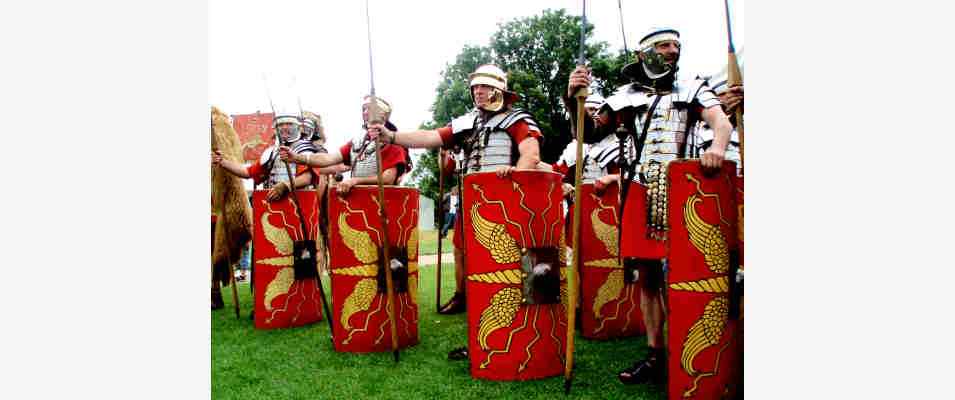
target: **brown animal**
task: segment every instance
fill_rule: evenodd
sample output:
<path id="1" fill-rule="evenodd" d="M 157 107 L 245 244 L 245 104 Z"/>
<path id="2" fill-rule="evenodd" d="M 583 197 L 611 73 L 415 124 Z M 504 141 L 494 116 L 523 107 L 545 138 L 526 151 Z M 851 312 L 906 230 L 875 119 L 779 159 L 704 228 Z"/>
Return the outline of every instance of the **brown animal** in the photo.
<path id="1" fill-rule="evenodd" d="M 212 167 L 212 212 L 217 218 L 213 240 L 212 260 L 213 268 L 213 279 L 227 285 L 230 280 L 228 274 L 230 262 L 236 262 L 240 256 L 241 249 L 245 247 L 252 236 L 252 211 L 240 178 L 232 175 L 220 168 Z M 212 111 L 213 130 L 212 135 L 212 148 L 222 152 L 223 158 L 242 163 L 242 145 L 236 132 L 230 123 L 227 115 L 213 106 Z"/>

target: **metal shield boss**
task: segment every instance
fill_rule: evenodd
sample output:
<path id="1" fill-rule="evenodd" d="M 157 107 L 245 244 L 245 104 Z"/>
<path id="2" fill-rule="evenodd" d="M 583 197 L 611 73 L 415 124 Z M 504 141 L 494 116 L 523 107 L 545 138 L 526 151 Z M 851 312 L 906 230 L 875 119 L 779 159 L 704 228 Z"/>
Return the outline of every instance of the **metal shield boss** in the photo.
<path id="1" fill-rule="evenodd" d="M 618 201 L 619 188 L 614 182 L 606 188 L 601 195 L 597 195 L 592 184 L 581 184 L 581 235 L 580 246 L 581 320 L 581 336 L 591 339 L 606 339 L 639 335 L 645 333 L 640 305 L 640 286 L 636 279 L 635 271 L 625 271 L 619 262 L 618 230 L 619 226 Z M 568 243 L 572 243 L 573 229 L 568 229 Z M 568 213 L 568 220 L 573 214 L 573 206 Z M 627 207 L 638 207 L 629 203 Z"/>
<path id="2" fill-rule="evenodd" d="M 392 351 L 384 268 L 392 268 L 398 347 L 403 348 L 415 345 L 419 342 L 418 321 L 418 244 L 419 194 L 416 189 L 404 187 L 384 187 L 384 200 L 387 222 L 390 260 L 384 260 L 382 242 L 384 237 L 379 210 L 378 187 L 361 185 L 352 188 L 346 196 L 342 196 L 334 189 L 330 191 L 328 203 L 330 260 L 332 295 L 332 311 L 335 325 L 334 344 L 336 351 L 361 353 Z"/>
<path id="3" fill-rule="evenodd" d="M 297 191 L 307 232 L 302 232 L 299 220 L 302 216 L 298 213 L 290 197 L 274 202 L 266 201 L 268 190 L 255 190 L 253 194 L 253 271 L 254 297 L 254 324 L 257 329 L 285 328 L 310 324 L 322 320 L 322 307 L 315 267 L 315 242 L 320 236 L 318 225 L 320 209 L 315 191 Z"/>
<path id="4" fill-rule="evenodd" d="M 493 171 L 465 175 L 462 184 L 462 213 L 467 276 L 466 281 L 469 355 L 472 377 L 494 380 L 528 380 L 560 375 L 563 371 L 566 336 L 566 258 L 562 206 L 561 175 L 552 172 L 532 171 L 515 171 L 509 177 L 499 178 Z"/>
<path id="5" fill-rule="evenodd" d="M 669 270 L 667 274 L 668 314 L 668 366 L 669 372 L 668 395 L 669 399 L 707 399 L 730 398 L 737 390 L 740 373 L 742 343 L 740 339 L 738 314 L 730 311 L 739 299 L 734 297 L 735 274 L 738 264 L 738 254 L 735 164 L 726 160 L 718 174 L 704 174 L 699 160 L 671 161 L 668 170 L 669 202 L 668 207 Z"/>

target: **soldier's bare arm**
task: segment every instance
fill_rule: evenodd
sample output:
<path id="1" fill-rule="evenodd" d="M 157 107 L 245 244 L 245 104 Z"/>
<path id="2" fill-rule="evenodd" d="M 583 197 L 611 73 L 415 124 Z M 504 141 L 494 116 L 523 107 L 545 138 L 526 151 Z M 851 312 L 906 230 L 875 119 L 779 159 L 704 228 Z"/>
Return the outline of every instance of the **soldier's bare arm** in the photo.
<path id="1" fill-rule="evenodd" d="M 322 167 L 318 170 L 320 174 L 324 175 L 329 174 L 336 174 L 346 172 L 352 169 L 348 166 L 343 164 L 336 164 L 326 167 Z"/>
<path id="2" fill-rule="evenodd" d="M 251 178 L 247 170 L 244 165 L 225 159 L 222 156 L 221 151 L 215 151 L 212 155 L 212 165 L 220 167 L 231 174 L 246 179 Z"/>
<path id="3" fill-rule="evenodd" d="M 384 143 L 393 143 L 408 148 L 431 148 L 440 147 L 443 143 L 440 134 L 435 130 L 422 130 L 406 132 L 395 132 L 388 129 L 383 125 L 375 123 L 371 125 L 368 130 L 368 134 L 371 139 L 376 139 L 379 134 L 382 134 Z"/>
<path id="4" fill-rule="evenodd" d="M 520 155 L 516 165 L 516 169 L 535 169 L 540 161 L 539 148 L 539 142 L 536 138 L 528 137 L 519 143 L 518 148 Z"/>
<path id="5" fill-rule="evenodd" d="M 343 194 L 347 194 L 354 185 L 377 185 L 377 176 L 367 176 L 365 177 L 353 177 L 345 180 L 339 183 L 338 188 L 339 193 Z M 388 168 L 382 172 L 382 180 L 385 185 L 391 185 L 395 183 L 397 172 L 397 168 Z"/>
<path id="6" fill-rule="evenodd" d="M 704 109 L 701 115 L 704 121 L 713 128 L 714 132 L 713 144 L 705 151 L 702 157 L 702 166 L 710 168 L 719 168 L 724 158 L 725 151 L 728 145 L 732 129 L 732 127 L 725 113 L 723 111 L 721 106 L 714 106 Z"/>
<path id="7" fill-rule="evenodd" d="M 313 177 L 311 171 L 307 171 L 299 175 L 294 178 L 295 188 L 297 189 L 305 187 L 309 185 L 313 182 Z"/>
<path id="8" fill-rule="evenodd" d="M 342 163 L 343 161 L 341 154 L 336 152 L 328 153 L 314 153 L 302 154 L 292 152 L 290 148 L 286 146 L 281 146 L 279 149 L 279 155 L 283 161 L 289 161 L 290 159 L 294 162 L 311 166 L 326 167 Z"/>

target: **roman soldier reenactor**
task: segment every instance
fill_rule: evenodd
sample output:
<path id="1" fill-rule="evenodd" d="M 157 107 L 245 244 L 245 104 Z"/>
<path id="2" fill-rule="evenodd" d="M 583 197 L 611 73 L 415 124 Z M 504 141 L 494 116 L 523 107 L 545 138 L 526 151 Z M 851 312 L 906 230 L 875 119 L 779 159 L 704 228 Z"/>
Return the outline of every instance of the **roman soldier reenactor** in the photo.
<path id="1" fill-rule="evenodd" d="M 580 312 L 582 336 L 593 339 L 605 339 L 636 335 L 644 332 L 640 307 L 640 292 L 635 271 L 626 271 L 620 263 L 619 250 L 619 182 L 621 169 L 634 161 L 632 137 L 625 136 L 621 139 L 615 132 L 598 128 L 609 123 L 609 115 L 598 111 L 605 100 L 597 94 L 592 94 L 586 99 L 585 110 L 596 128 L 589 131 L 590 135 L 584 137 L 581 204 L 582 210 L 580 252 Z M 566 196 L 572 199 L 576 159 L 576 138 L 568 144 L 554 169 L 565 174 L 564 183 Z M 567 236 L 572 239 L 574 231 L 567 222 Z M 576 205 L 572 205 L 567 215 L 571 216 Z"/>
<path id="2" fill-rule="evenodd" d="M 389 120 L 392 110 L 391 105 L 379 97 L 365 96 L 362 106 L 363 131 L 335 152 L 328 154 L 303 154 L 290 147 L 280 148 L 281 158 L 308 165 L 330 167 L 338 165 L 351 166 L 351 176 L 338 183 L 330 192 L 328 200 L 330 263 L 334 321 L 338 324 L 333 335 L 335 350 L 345 352 L 381 352 L 394 349 L 386 334 L 390 327 L 389 304 L 386 287 L 385 268 L 391 269 L 395 300 L 397 349 L 418 344 L 417 268 L 418 218 L 418 193 L 416 189 L 396 186 L 402 176 L 410 170 L 410 158 L 406 148 L 392 144 L 383 145 L 380 151 L 381 159 L 377 160 L 376 140 L 367 134 L 367 124 L 371 118 L 372 100 L 386 126 L 395 127 Z M 386 224 L 380 219 L 378 191 L 374 185 L 378 182 L 379 162 L 381 167 Z M 388 261 L 384 257 L 382 240 L 388 238 Z M 387 234 L 381 230 L 387 225 Z"/>
<path id="3" fill-rule="evenodd" d="M 621 129 L 634 139 L 636 160 L 626 172 L 622 185 L 624 211 L 622 223 L 621 253 L 624 259 L 625 270 L 635 270 L 640 284 L 640 303 L 648 338 L 647 356 L 619 374 L 619 379 L 626 384 L 666 381 L 667 353 L 663 335 L 664 310 L 663 297 L 663 259 L 668 256 L 664 242 L 669 225 L 667 215 L 668 163 L 688 155 L 686 144 L 689 130 L 701 119 L 715 130 L 712 145 L 701 155 L 700 166 L 711 170 L 721 168 L 732 129 L 716 95 L 702 79 L 681 79 L 677 72 L 681 47 L 678 30 L 663 28 L 652 30 L 641 39 L 636 61 L 624 67 L 621 72 L 633 82 L 619 88 L 599 110 L 609 118 L 610 124 L 597 126 L 591 121 L 585 121 L 585 136 L 594 129 L 604 131 L 603 137 Z M 579 67 L 570 75 L 567 98 L 571 98 L 578 88 L 589 86 L 591 81 L 587 67 Z M 628 196 L 641 196 L 644 207 L 628 207 Z"/>
<path id="4" fill-rule="evenodd" d="M 467 258 L 465 264 L 469 335 L 467 348 L 456 349 L 449 354 L 450 359 L 470 359 L 472 377 L 494 380 L 527 380 L 559 375 L 563 369 L 566 327 L 563 278 L 566 263 L 561 206 L 561 175 L 537 170 L 542 135 L 533 117 L 527 112 L 512 105 L 521 97 L 507 89 L 507 78 L 503 70 L 493 65 L 481 65 L 469 77 L 470 94 L 476 109 L 452 120 L 449 125 L 435 130 L 396 132 L 380 124 L 373 124 L 368 132 L 382 135 L 384 141 L 414 148 L 462 148 L 461 214 L 454 238 L 456 247 L 466 249 Z"/>

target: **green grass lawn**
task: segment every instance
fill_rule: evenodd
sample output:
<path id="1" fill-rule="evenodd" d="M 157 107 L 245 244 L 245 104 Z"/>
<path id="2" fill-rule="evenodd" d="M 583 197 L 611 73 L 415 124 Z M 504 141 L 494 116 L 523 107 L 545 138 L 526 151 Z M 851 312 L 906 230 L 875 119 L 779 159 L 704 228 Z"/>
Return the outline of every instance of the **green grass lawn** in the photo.
<path id="1" fill-rule="evenodd" d="M 432 255 L 437 254 L 437 239 L 439 231 L 437 230 L 419 230 L 419 255 Z M 453 243 L 452 241 L 454 230 L 450 229 L 447 236 L 443 241 L 442 246 L 442 253 L 453 253 Z"/>
<path id="2" fill-rule="evenodd" d="M 323 320 L 311 326 L 271 331 L 255 330 L 249 316 L 253 301 L 247 284 L 239 284 L 242 318 L 237 321 L 232 306 L 230 289 L 223 290 L 227 308 L 212 312 L 212 394 L 215 399 L 464 399 L 548 399 L 563 398 L 563 377 L 521 382 L 496 382 L 471 379 L 467 361 L 447 361 L 447 351 L 466 344 L 466 315 L 443 316 L 435 313 L 435 276 L 433 266 L 422 266 L 419 286 L 420 316 L 419 323 L 420 343 L 401 352 L 400 363 L 395 364 L 391 353 L 353 354 L 335 352 L 331 344 L 327 322 Z M 664 388 L 621 385 L 615 374 L 645 354 L 645 337 L 600 342 L 585 340 L 577 335 L 575 378 L 570 398 L 599 399 L 664 399 Z M 442 300 L 447 300 L 453 292 L 453 267 L 443 268 Z"/>

